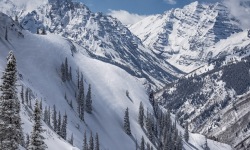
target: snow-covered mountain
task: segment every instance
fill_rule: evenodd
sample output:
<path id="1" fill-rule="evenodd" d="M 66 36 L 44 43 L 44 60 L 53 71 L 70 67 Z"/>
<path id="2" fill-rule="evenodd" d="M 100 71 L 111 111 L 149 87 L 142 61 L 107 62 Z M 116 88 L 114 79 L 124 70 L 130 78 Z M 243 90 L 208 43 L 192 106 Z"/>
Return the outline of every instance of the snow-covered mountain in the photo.
<path id="1" fill-rule="evenodd" d="M 219 141 L 228 143 L 237 149 L 246 149 L 249 144 L 249 98 L 249 89 L 250 85 L 249 78 L 249 71 L 250 39 L 247 35 L 247 31 L 240 33 L 218 43 L 215 47 L 227 52 L 219 57 L 208 62 L 209 63 L 193 71 L 189 74 L 180 79 L 174 83 L 168 85 L 162 90 L 158 92 L 157 96 L 160 103 L 164 106 L 171 109 L 178 117 L 181 123 L 188 121 L 190 124 L 190 128 L 192 131 L 204 134 Z M 238 42 L 239 47 L 235 47 L 235 45 L 231 43 L 231 41 Z"/>
<path id="2" fill-rule="evenodd" d="M 5 0 L 0 2 L 1 6 L 1 11 L 13 17 L 18 16 L 20 22 L 23 28 L 32 32 L 32 33 L 36 33 L 38 29 L 43 30 L 44 28 L 48 32 L 55 33 L 73 41 L 85 48 L 91 57 L 97 59 L 113 64 L 122 68 L 133 75 L 139 77 L 146 78 L 148 82 L 158 85 L 162 85 L 163 82 L 169 82 L 175 79 L 182 72 L 170 64 L 165 60 L 163 60 L 154 55 L 151 51 L 144 47 L 139 38 L 134 35 L 116 19 L 101 13 L 93 13 L 82 3 L 78 2 L 74 2 L 71 0 L 41 0 L 39 5 L 31 5 L 24 0 L 22 5 L 15 5 L 17 0 Z"/>
<path id="3" fill-rule="evenodd" d="M 18 22 L 14 21 L 5 14 L 0 13 L 0 61 L 0 70 L 4 69 L 6 63 L 5 58 L 8 54 L 9 50 L 13 50 L 17 61 L 18 77 L 18 85 L 22 84 L 25 89 L 30 89 L 32 106 L 37 98 L 43 100 L 43 108 L 55 105 L 57 110 L 62 113 L 66 112 L 68 116 L 67 138 L 68 140 L 73 133 L 74 137 L 74 147 L 61 138 L 47 125 L 43 123 L 45 141 L 49 149 L 54 150 L 61 150 L 82 149 L 84 131 L 86 131 L 88 138 L 91 131 L 99 134 L 101 149 L 122 150 L 128 150 L 136 148 L 136 140 L 144 136 L 145 140 L 156 149 L 152 143 L 150 143 L 144 131 L 137 122 L 139 102 L 143 102 L 149 113 L 153 111 L 151 106 L 148 100 L 148 96 L 145 88 L 143 85 L 144 81 L 140 78 L 133 76 L 123 69 L 109 63 L 106 63 L 100 60 L 93 59 L 86 49 L 58 35 L 47 33 L 47 35 L 35 34 L 23 29 Z M 93 110 L 92 114 L 85 114 L 85 122 L 81 121 L 76 112 L 77 106 L 75 92 L 77 87 L 76 82 L 76 70 L 79 69 L 83 73 L 85 90 L 88 84 L 92 85 Z M 32 111 L 26 104 L 21 104 L 21 111 L 24 133 L 30 133 L 32 128 L 32 119 L 31 115 Z M 190 144 L 184 142 L 185 149 L 198 149 L 203 150 L 202 146 L 205 142 L 204 136 L 190 133 Z M 62 82 L 60 75 L 60 68 L 66 57 L 71 68 L 73 77 L 72 81 Z M 128 136 L 123 129 L 123 121 L 124 111 L 128 106 L 129 110 L 132 136 Z M 208 140 L 208 145 L 215 150 L 225 150 L 232 149 L 228 145 L 210 140 Z M 72 100 L 73 110 L 70 106 L 69 103 L 65 98 L 65 92 L 68 100 Z M 182 128 L 178 127 L 181 132 L 183 132 Z M 21 87 L 19 86 L 18 90 L 20 93 Z"/>
<path id="4" fill-rule="evenodd" d="M 150 16 L 130 26 L 129 29 L 142 40 L 143 43 L 155 53 L 160 56 L 169 61 L 173 65 L 182 70 L 186 72 L 189 72 L 207 63 L 208 60 L 217 56 L 218 53 L 214 52 L 212 48 L 214 45 L 222 40 L 242 31 L 236 18 L 232 17 L 229 11 L 225 6 L 220 3 L 212 4 L 202 4 L 198 2 L 194 2 L 181 9 L 178 8 L 167 11 L 163 14 L 155 15 Z M 227 51 L 219 49 L 222 54 Z"/>

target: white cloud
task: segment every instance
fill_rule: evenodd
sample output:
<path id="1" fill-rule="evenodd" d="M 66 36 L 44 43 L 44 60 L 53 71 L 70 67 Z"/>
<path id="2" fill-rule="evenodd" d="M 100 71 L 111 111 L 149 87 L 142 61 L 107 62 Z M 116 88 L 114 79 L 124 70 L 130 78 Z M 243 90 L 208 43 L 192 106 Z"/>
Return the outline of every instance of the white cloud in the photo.
<path id="1" fill-rule="evenodd" d="M 250 28 L 250 18 L 249 20 L 250 12 L 250 0 L 224 0 L 223 2 L 230 10 L 231 14 L 239 20 L 241 25 L 243 29 Z"/>
<path id="2" fill-rule="evenodd" d="M 130 13 L 124 10 L 108 10 L 111 11 L 107 14 L 110 15 L 115 18 L 116 18 L 120 21 L 125 25 L 133 24 L 145 18 L 146 17 L 148 16 L 144 15 L 140 15 L 132 13 Z"/>
<path id="3" fill-rule="evenodd" d="M 176 0 L 165 0 L 163 1 L 169 4 L 173 5 L 177 3 Z"/>

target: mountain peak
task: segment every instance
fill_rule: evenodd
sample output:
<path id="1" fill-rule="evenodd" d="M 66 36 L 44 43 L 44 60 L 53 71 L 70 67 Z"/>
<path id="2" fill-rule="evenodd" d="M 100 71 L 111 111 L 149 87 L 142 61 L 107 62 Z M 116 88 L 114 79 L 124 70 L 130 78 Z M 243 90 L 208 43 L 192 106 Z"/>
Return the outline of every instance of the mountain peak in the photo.
<path id="1" fill-rule="evenodd" d="M 158 54 L 166 59 L 175 66 L 177 66 L 181 69 L 186 68 L 184 69 L 188 72 L 198 67 L 202 64 L 206 62 L 211 57 L 206 54 L 212 54 L 214 53 L 206 51 L 206 50 L 221 40 L 230 37 L 232 34 L 237 33 L 242 31 L 237 20 L 231 17 L 226 7 L 219 3 L 209 5 L 205 4 L 201 4 L 197 1 L 188 5 L 181 9 L 173 9 L 167 12 L 162 15 L 151 16 L 129 27 L 131 31 L 141 39 L 145 45 L 151 49 L 154 53 Z"/>

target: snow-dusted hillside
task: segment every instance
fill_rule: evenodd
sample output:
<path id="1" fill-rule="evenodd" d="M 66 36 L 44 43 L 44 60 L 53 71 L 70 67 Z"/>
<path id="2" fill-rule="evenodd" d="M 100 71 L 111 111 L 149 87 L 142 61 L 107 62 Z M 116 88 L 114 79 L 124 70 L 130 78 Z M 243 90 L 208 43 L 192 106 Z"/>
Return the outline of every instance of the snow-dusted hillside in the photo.
<path id="1" fill-rule="evenodd" d="M 74 146 L 81 149 L 83 141 L 83 134 L 85 130 L 89 137 L 91 130 L 94 134 L 98 132 L 100 140 L 100 145 L 101 149 L 120 150 L 126 150 L 135 149 L 135 141 L 140 139 L 143 135 L 147 142 L 149 141 L 137 121 L 139 103 L 142 101 L 145 107 L 152 113 L 152 108 L 149 102 L 145 87 L 142 85 L 145 79 L 136 77 L 127 72 L 123 69 L 105 62 L 92 58 L 86 50 L 77 44 L 70 42 L 66 39 L 60 36 L 52 34 L 43 35 L 33 34 L 28 31 L 24 30 L 15 22 L 10 18 L 4 14 L 0 13 L 0 70 L 4 69 L 6 63 L 5 58 L 8 54 L 9 50 L 13 50 L 17 61 L 17 65 L 19 76 L 18 84 L 23 86 L 32 90 L 32 105 L 36 98 L 43 100 L 43 107 L 56 105 L 57 110 L 62 113 L 66 112 L 68 116 L 67 138 L 68 140 L 73 132 L 74 138 Z M 86 88 L 88 84 L 92 84 L 93 110 L 93 114 L 85 114 L 85 122 L 80 120 L 76 111 L 76 102 L 75 98 L 76 82 L 76 71 L 78 67 L 83 74 Z M 44 135 L 46 138 L 45 142 L 50 150 L 70 150 L 74 147 L 61 138 L 44 123 L 43 124 L 45 131 Z M 60 77 L 60 66 L 67 56 L 69 64 L 72 67 L 73 81 L 63 83 Z M 22 110 L 21 114 L 25 133 L 30 133 L 32 124 L 31 110 L 22 104 Z M 201 136 L 195 134 L 191 136 L 190 144 L 184 144 L 187 149 L 201 149 L 205 139 Z M 123 118 L 126 107 L 129 108 L 130 119 L 132 134 L 130 138 L 123 130 Z M 231 149 L 230 146 L 209 140 L 208 144 L 216 150 L 226 150 Z M 67 93 L 67 98 L 73 100 L 73 110 L 63 96 Z M 128 90 L 130 99 L 126 94 Z M 73 51 L 71 47 L 75 47 Z M 6 27 L 7 29 L 7 37 L 6 34 Z"/>
<path id="2" fill-rule="evenodd" d="M 178 8 L 167 11 L 163 14 L 155 15 L 150 16 L 130 26 L 129 29 L 142 40 L 143 43 L 153 51 L 167 60 L 172 64 L 178 68 L 186 72 L 189 72 L 207 63 L 210 58 L 214 58 L 218 53 L 219 50 L 222 53 L 227 50 L 217 49 L 216 53 L 210 48 L 222 40 L 228 38 L 233 34 L 241 32 L 242 30 L 239 26 L 237 19 L 231 16 L 229 11 L 226 7 L 219 3 L 209 5 L 207 4 L 202 4 L 198 2 L 194 2 L 181 9 Z M 238 43 L 234 41 L 229 41 L 235 44 Z"/>
<path id="3" fill-rule="evenodd" d="M 31 5 L 25 0 L 6 0 L 0 2 L 2 8 L 1 11 L 13 17 L 17 16 L 23 28 L 35 33 L 36 33 L 38 29 L 44 29 L 48 32 L 57 34 L 67 38 L 77 43 L 81 46 L 85 48 L 91 57 L 97 59 L 104 61 L 122 68 L 134 76 L 147 78 L 148 82 L 155 84 L 158 86 L 162 85 L 162 82 L 169 82 L 175 79 L 182 72 L 170 64 L 165 60 L 163 60 L 154 55 L 151 51 L 144 47 L 139 38 L 134 35 L 123 25 L 116 19 L 101 13 L 92 13 L 87 6 L 79 2 L 74 2 L 71 0 L 62 0 L 58 1 L 54 0 L 39 0 L 40 5 Z M 24 4 L 20 5 L 21 1 Z"/>

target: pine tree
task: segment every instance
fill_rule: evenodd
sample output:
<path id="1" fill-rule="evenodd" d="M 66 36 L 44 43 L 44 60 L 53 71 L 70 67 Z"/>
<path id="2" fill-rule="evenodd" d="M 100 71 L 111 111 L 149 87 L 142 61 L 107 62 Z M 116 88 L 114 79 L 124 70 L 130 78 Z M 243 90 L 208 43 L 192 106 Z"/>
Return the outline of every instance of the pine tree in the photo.
<path id="1" fill-rule="evenodd" d="M 85 102 L 84 97 L 85 99 L 84 90 L 83 75 L 81 75 L 80 85 L 79 85 L 78 100 L 78 107 L 79 115 L 80 119 L 84 121 L 84 114 L 85 106 Z"/>
<path id="2" fill-rule="evenodd" d="M 150 150 L 150 145 L 147 141 L 147 150 Z"/>
<path id="3" fill-rule="evenodd" d="M 92 98 L 91 93 L 91 86 L 89 83 L 88 93 L 87 91 L 86 100 L 86 110 L 88 113 L 92 113 L 92 100 L 91 96 Z"/>
<path id="4" fill-rule="evenodd" d="M 73 109 L 73 106 L 72 99 L 69 104 L 72 109 Z"/>
<path id="5" fill-rule="evenodd" d="M 65 78 L 67 82 L 69 79 L 68 66 L 68 61 L 66 56 L 65 61 L 65 65 L 64 63 L 65 67 L 65 71 L 64 69 L 65 73 Z"/>
<path id="6" fill-rule="evenodd" d="M 79 68 L 78 66 L 76 73 L 77 71 L 77 86 L 79 90 L 80 82 L 80 75 Z"/>
<path id="7" fill-rule="evenodd" d="M 24 93 L 23 84 L 21 87 L 21 91 L 20 95 L 22 104 L 24 104 Z"/>
<path id="8" fill-rule="evenodd" d="M 124 129 L 126 134 L 131 135 L 130 123 L 129 118 L 129 112 L 127 107 L 126 109 L 124 119 Z"/>
<path id="9" fill-rule="evenodd" d="M 69 142 L 72 146 L 74 143 L 74 137 L 72 132 L 71 137 Z"/>
<path id="10" fill-rule="evenodd" d="M 88 150 L 88 146 L 87 141 L 86 131 L 85 130 L 84 135 L 83 148 L 83 150 Z"/>
<path id="11" fill-rule="evenodd" d="M 207 142 L 207 138 L 205 136 L 205 140 L 204 147 L 203 145 L 204 150 L 210 150 L 210 149 Z"/>
<path id="12" fill-rule="evenodd" d="M 41 111 L 40 109 L 38 100 L 36 100 L 34 112 L 34 121 L 33 130 L 31 134 L 31 139 L 28 149 L 31 150 L 44 150 L 48 147 L 47 146 L 44 141 L 45 138 L 42 136 L 42 132 L 44 132 L 44 130 L 42 128 L 41 115 Z"/>
<path id="13" fill-rule="evenodd" d="M 188 122 L 186 122 L 185 127 L 184 138 L 187 143 L 189 141 L 189 137 L 188 126 Z"/>
<path id="14" fill-rule="evenodd" d="M 61 136 L 61 117 L 60 110 L 58 114 L 57 128 L 57 134 Z"/>
<path id="15" fill-rule="evenodd" d="M 146 128 L 148 132 L 148 137 L 152 142 L 153 138 L 153 129 L 152 131 L 153 125 L 153 120 L 150 118 L 152 117 L 151 114 L 147 113 L 146 122 Z"/>
<path id="16" fill-rule="evenodd" d="M 39 104 L 41 112 L 43 111 L 42 100 L 40 100 L 40 106 Z"/>
<path id="17" fill-rule="evenodd" d="M 93 142 L 92 130 L 90 135 L 89 142 L 89 149 L 87 150 L 94 150 L 94 140 Z"/>
<path id="18" fill-rule="evenodd" d="M 47 107 L 46 105 L 44 112 L 44 117 L 43 118 L 45 123 L 48 124 L 48 112 Z"/>
<path id="19" fill-rule="evenodd" d="M 142 102 L 140 102 L 139 111 L 138 121 L 141 127 L 145 126 L 144 125 L 144 108 Z"/>
<path id="20" fill-rule="evenodd" d="M 65 66 L 63 62 L 61 65 L 61 78 L 64 83 L 66 80 L 65 70 Z"/>
<path id="21" fill-rule="evenodd" d="M 30 139 L 29 134 L 26 134 L 26 141 L 25 148 L 28 149 L 30 143 Z"/>
<path id="22" fill-rule="evenodd" d="M 14 150 L 18 149 L 19 144 L 21 144 L 23 136 L 21 124 L 20 111 L 20 101 L 18 100 L 16 84 L 17 79 L 16 60 L 12 51 L 8 54 L 7 61 L 7 65 L 4 72 L 3 71 L 2 81 L 2 85 L 0 85 L 1 96 L 0 97 L 0 149 L 5 150 Z"/>
<path id="23" fill-rule="evenodd" d="M 53 123 L 54 131 L 57 131 L 57 116 L 56 107 L 54 104 L 53 109 L 53 121 L 52 119 Z"/>
<path id="24" fill-rule="evenodd" d="M 47 117 L 48 117 L 48 121 L 47 123 L 51 128 L 51 120 L 50 119 L 51 115 L 50 106 L 49 107 Z"/>
<path id="25" fill-rule="evenodd" d="M 153 91 L 152 91 L 149 96 L 149 100 L 153 107 L 155 106 L 155 102 L 154 104 L 155 100 L 154 102 L 154 96 Z"/>
<path id="26" fill-rule="evenodd" d="M 96 133 L 95 140 L 95 150 L 99 150 L 99 140 L 98 133 Z"/>
<path id="27" fill-rule="evenodd" d="M 70 66 L 69 73 L 69 80 L 72 81 L 72 70 Z"/>
<path id="28" fill-rule="evenodd" d="M 44 26 L 42 29 L 42 34 L 41 32 L 42 35 L 46 35 L 46 31 Z"/>
<path id="29" fill-rule="evenodd" d="M 15 22 L 19 23 L 18 22 L 18 17 L 19 16 L 15 15 Z"/>
<path id="30" fill-rule="evenodd" d="M 38 27 L 36 31 L 38 31 L 35 33 L 40 34 L 40 29 Z"/>
<path id="31" fill-rule="evenodd" d="M 182 150 L 183 145 L 182 141 L 182 137 L 181 132 L 177 138 L 177 140 L 176 144 L 177 142 L 176 146 L 176 150 Z"/>
<path id="32" fill-rule="evenodd" d="M 27 88 L 25 92 L 25 97 L 26 105 L 30 104 L 29 103 L 29 89 Z"/>
<path id="33" fill-rule="evenodd" d="M 145 150 L 145 143 L 143 135 L 141 139 L 140 150 Z"/>
<path id="34" fill-rule="evenodd" d="M 62 138 L 66 140 L 67 134 L 67 115 L 65 111 L 65 115 L 63 117 L 63 121 L 61 129 L 61 134 Z"/>
<path id="35" fill-rule="evenodd" d="M 5 40 L 8 41 L 8 28 L 6 26 L 5 36 Z"/>

